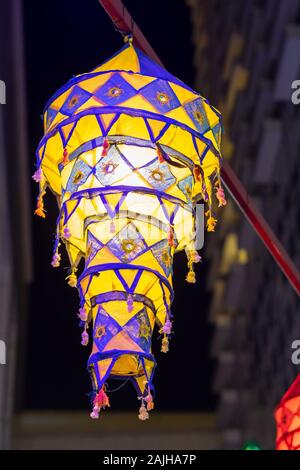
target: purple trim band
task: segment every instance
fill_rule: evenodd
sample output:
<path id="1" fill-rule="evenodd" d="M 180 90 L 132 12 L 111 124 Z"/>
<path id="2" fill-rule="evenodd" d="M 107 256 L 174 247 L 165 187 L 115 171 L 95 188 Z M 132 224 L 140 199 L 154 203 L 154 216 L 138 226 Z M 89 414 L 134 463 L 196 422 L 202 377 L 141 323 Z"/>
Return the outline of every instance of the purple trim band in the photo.
<path id="1" fill-rule="evenodd" d="M 63 203 L 65 204 L 69 201 L 82 197 L 89 198 L 93 198 L 97 192 L 99 196 L 102 193 L 108 194 L 121 192 L 124 193 L 135 192 L 139 192 L 143 194 L 151 194 L 154 196 L 162 198 L 160 199 L 165 199 L 175 204 L 186 205 L 189 207 L 191 205 L 174 196 L 169 195 L 161 191 L 156 190 L 152 190 L 151 188 L 138 187 L 130 186 L 116 186 L 112 187 L 93 188 L 82 190 L 72 194 L 72 195 L 68 200 Z"/>
<path id="2" fill-rule="evenodd" d="M 177 126 L 186 131 L 193 136 L 198 138 L 209 146 L 210 150 L 215 154 L 220 157 L 219 152 L 215 148 L 212 142 L 208 139 L 202 134 L 186 125 L 174 119 L 168 117 L 164 115 L 143 110 L 135 109 L 124 107 L 120 107 L 112 106 L 107 107 L 93 107 L 85 110 L 71 117 L 67 118 L 55 126 L 50 132 L 45 134 L 41 140 L 37 149 L 37 154 L 41 146 L 50 138 L 57 133 L 59 127 L 64 126 L 75 121 L 77 121 L 82 117 L 89 115 L 106 114 L 111 114 L 113 113 L 121 115 L 122 114 L 127 114 L 134 117 L 145 118 L 150 118 L 156 120 L 165 122 Z"/>
<path id="3" fill-rule="evenodd" d="M 91 298 L 91 306 L 94 307 L 99 304 L 106 303 L 111 301 L 120 300 L 127 300 L 128 296 L 126 292 L 120 291 L 112 291 L 107 293 L 99 294 Z M 134 301 L 143 303 L 146 307 L 150 308 L 153 312 L 155 315 L 155 307 L 151 299 L 141 294 L 136 294 L 132 293 L 133 301 Z"/>
<path id="4" fill-rule="evenodd" d="M 111 144 L 117 145 L 119 144 L 124 145 L 130 145 L 139 147 L 143 147 L 151 148 L 155 150 L 158 145 L 148 140 L 134 138 L 136 137 L 113 135 L 115 136 L 109 136 L 109 140 Z M 105 137 L 101 136 L 86 142 L 81 145 L 68 155 L 69 161 L 71 161 L 79 156 L 86 151 L 90 151 L 102 145 Z M 163 144 L 158 144 L 168 156 L 168 152 L 172 157 L 175 157 L 179 160 L 185 165 L 191 169 L 194 167 L 194 162 L 184 155 L 177 151 Z M 59 163 L 59 169 L 64 167 Z M 118 150 L 123 159 L 124 155 Z M 198 149 L 195 149 L 197 154 L 199 155 Z M 148 162 L 144 167 L 149 164 Z M 142 166 L 138 168 L 144 168 Z"/>
<path id="5" fill-rule="evenodd" d="M 151 361 L 155 364 L 156 364 L 156 362 L 154 356 L 150 353 L 140 352 L 129 350 L 110 350 L 112 351 L 93 353 L 95 354 L 91 355 L 88 361 L 88 366 L 89 366 L 101 360 L 101 359 L 114 358 L 118 358 L 119 356 L 128 354 L 131 355 L 137 355 L 145 358 Z"/>
<path id="6" fill-rule="evenodd" d="M 147 266 L 133 265 L 122 263 L 105 263 L 107 264 L 97 265 L 93 266 L 83 271 L 83 272 L 78 279 L 78 282 L 81 282 L 86 276 L 95 274 L 99 275 L 102 271 L 127 269 L 134 270 L 144 270 L 153 274 L 159 278 L 166 286 L 170 293 L 170 298 L 172 303 L 174 296 L 172 287 L 169 281 L 157 271 L 149 268 Z"/>

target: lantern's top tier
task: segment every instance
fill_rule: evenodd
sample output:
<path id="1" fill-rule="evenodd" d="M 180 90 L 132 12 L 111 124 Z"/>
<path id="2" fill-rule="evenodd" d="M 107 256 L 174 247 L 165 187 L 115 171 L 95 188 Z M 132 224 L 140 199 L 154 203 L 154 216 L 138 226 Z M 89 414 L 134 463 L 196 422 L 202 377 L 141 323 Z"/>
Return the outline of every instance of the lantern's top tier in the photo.
<path id="1" fill-rule="evenodd" d="M 191 166 L 200 165 L 204 172 L 204 177 L 209 178 L 219 167 L 221 130 L 220 113 L 208 103 L 208 101 L 150 59 L 138 49 L 128 43 L 124 48 L 102 65 L 89 72 L 74 77 L 55 93 L 46 106 L 44 114 L 45 134 L 38 148 L 38 165 L 42 165 L 43 171 L 48 183 L 56 193 L 61 194 L 61 189 L 57 181 L 62 154 L 66 147 L 71 157 L 74 150 L 90 145 L 97 140 L 96 145 L 102 145 L 101 139 L 118 139 L 127 144 L 126 138 L 135 139 L 137 146 L 146 141 L 162 146 L 163 150 Z"/>

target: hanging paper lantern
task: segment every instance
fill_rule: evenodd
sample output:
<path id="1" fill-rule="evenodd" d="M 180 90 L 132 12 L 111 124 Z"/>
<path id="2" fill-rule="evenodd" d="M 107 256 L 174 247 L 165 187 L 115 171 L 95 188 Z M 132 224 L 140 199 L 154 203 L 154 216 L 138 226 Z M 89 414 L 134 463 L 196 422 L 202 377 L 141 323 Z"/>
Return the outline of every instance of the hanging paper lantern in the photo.
<path id="1" fill-rule="evenodd" d="M 300 374 L 299 374 L 281 400 L 275 411 L 275 418 L 277 426 L 276 447 L 277 450 L 300 450 Z"/>
<path id="2" fill-rule="evenodd" d="M 226 203 L 220 180 L 220 139 L 221 133 L 220 114 L 205 99 L 151 60 L 129 42 L 121 51 L 105 63 L 90 72 L 74 77 L 53 96 L 47 104 L 44 115 L 45 134 L 37 149 L 37 170 L 33 176 L 40 186 L 36 214 L 45 218 L 43 199 L 47 185 L 58 198 L 59 212 L 52 265 L 58 268 L 61 258 L 59 248 L 64 242 L 70 261 L 70 270 L 67 280 L 70 286 L 78 288 L 80 299 L 79 317 L 82 328 L 82 344 L 86 346 L 91 338 L 92 350 L 88 363 L 94 390 L 92 419 L 98 417 L 100 409 L 109 405 L 104 385 L 109 377 L 130 379 L 136 388 L 140 402 L 139 418 L 145 420 L 153 406 L 153 373 L 156 363 L 151 351 L 151 340 L 155 324 L 162 338 L 162 352 L 168 351 L 172 325 L 170 306 L 173 298 L 172 281 L 172 267 L 174 253 L 185 248 L 188 259 L 187 282 L 195 283 L 194 263 L 201 260 L 195 249 L 195 203 L 202 198 L 207 204 L 207 227 L 210 232 L 214 230 L 216 222 L 212 209 L 212 195 L 214 191 L 220 206 Z M 78 265 L 82 257 L 85 264 L 78 278 Z"/>

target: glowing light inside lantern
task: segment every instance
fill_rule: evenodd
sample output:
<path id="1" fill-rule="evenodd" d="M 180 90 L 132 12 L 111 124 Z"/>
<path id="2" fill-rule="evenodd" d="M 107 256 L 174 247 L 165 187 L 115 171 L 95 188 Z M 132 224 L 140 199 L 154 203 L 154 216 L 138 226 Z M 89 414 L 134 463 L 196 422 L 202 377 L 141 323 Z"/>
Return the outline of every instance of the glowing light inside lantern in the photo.
<path id="1" fill-rule="evenodd" d="M 207 229 L 213 231 L 217 222 L 213 212 L 213 193 L 221 206 L 226 203 L 220 180 L 220 148 L 221 126 L 219 112 L 198 94 L 150 60 L 129 42 L 117 55 L 89 73 L 72 78 L 48 103 L 44 114 L 45 134 L 37 149 L 37 170 L 33 177 L 40 185 L 36 214 L 45 217 L 43 198 L 47 185 L 58 198 L 59 211 L 52 265 L 58 267 L 61 259 L 60 248 L 64 242 L 70 261 L 70 271 L 67 277 L 68 284 L 78 289 L 80 302 L 79 317 L 82 329 L 81 344 L 86 347 L 91 338 L 92 348 L 88 364 L 94 391 L 92 418 L 97 419 L 101 409 L 109 406 L 106 385 L 108 378 L 130 379 L 135 387 L 140 401 L 139 418 L 145 421 L 153 407 L 153 375 L 156 362 L 151 350 L 151 339 L 156 326 L 162 340 L 162 352 L 168 352 L 173 322 L 170 306 L 174 295 L 172 285 L 172 266 L 174 253 L 185 248 L 188 259 L 187 282 L 196 282 L 193 264 L 201 260 L 195 249 L 195 204 L 201 198 L 207 203 Z M 83 272 L 78 272 L 79 261 L 84 258 Z"/>

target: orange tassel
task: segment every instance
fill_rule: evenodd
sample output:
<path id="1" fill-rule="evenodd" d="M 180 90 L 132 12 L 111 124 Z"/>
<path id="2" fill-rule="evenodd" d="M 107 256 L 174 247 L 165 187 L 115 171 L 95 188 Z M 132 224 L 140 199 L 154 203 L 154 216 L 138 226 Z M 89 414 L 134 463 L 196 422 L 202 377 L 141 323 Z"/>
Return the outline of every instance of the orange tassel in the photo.
<path id="1" fill-rule="evenodd" d="M 66 148 L 64 148 L 63 154 L 63 158 L 62 162 L 63 166 L 67 165 L 69 162 L 69 156 L 68 152 Z"/>
<path id="2" fill-rule="evenodd" d="M 103 144 L 102 152 L 101 156 L 107 156 L 107 153 L 110 145 L 107 139 L 104 139 Z"/>
<path id="3" fill-rule="evenodd" d="M 76 274 L 77 268 L 72 268 L 72 271 L 70 275 L 69 275 L 65 278 L 68 282 L 68 285 L 71 287 L 77 287 L 77 278 Z"/>
<path id="4" fill-rule="evenodd" d="M 143 402 L 141 406 L 139 409 L 139 413 L 138 418 L 143 421 L 147 420 L 148 418 L 149 420 L 149 413 L 148 413 L 146 408 Z"/>
<path id="5" fill-rule="evenodd" d="M 214 232 L 217 221 L 218 220 L 211 216 L 207 219 L 207 231 L 210 232 Z"/>
<path id="6" fill-rule="evenodd" d="M 195 180 L 201 182 L 201 180 L 202 180 L 200 167 L 196 165 L 195 167 L 194 165 L 193 173 Z"/>
<path id="7" fill-rule="evenodd" d="M 162 340 L 161 348 L 161 352 L 166 353 L 169 351 L 169 342 L 168 338 L 166 334 L 164 334 L 164 336 Z"/>
<path id="8" fill-rule="evenodd" d="M 165 161 L 164 156 L 163 158 L 163 154 L 160 148 L 158 146 L 157 149 L 157 154 L 159 162 L 160 163 L 164 163 Z"/>
<path id="9" fill-rule="evenodd" d="M 153 401 L 149 401 L 148 403 L 147 401 L 147 411 L 150 411 L 154 409 L 154 403 Z"/>
<path id="10" fill-rule="evenodd" d="M 39 216 L 43 218 L 45 218 L 46 217 L 45 212 L 43 198 L 44 194 L 45 196 L 45 191 L 42 191 L 39 196 L 37 200 L 37 207 L 34 213 L 34 214 Z"/>
<path id="11" fill-rule="evenodd" d="M 168 241 L 168 245 L 171 247 L 175 246 L 174 245 L 174 235 L 173 228 L 171 227 L 169 227 L 167 237 Z"/>
<path id="12" fill-rule="evenodd" d="M 196 279 L 195 272 L 191 269 L 188 273 L 186 277 L 186 281 L 189 283 L 196 283 Z"/>
<path id="13" fill-rule="evenodd" d="M 151 394 L 152 393 L 147 393 L 149 394 L 145 397 L 145 401 L 147 405 L 146 406 L 147 411 L 150 411 L 154 409 L 154 405 L 153 398 Z"/>

